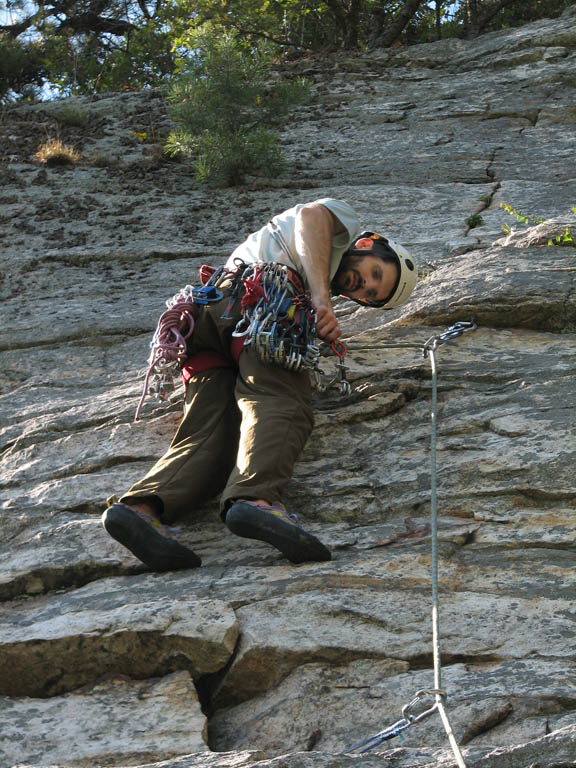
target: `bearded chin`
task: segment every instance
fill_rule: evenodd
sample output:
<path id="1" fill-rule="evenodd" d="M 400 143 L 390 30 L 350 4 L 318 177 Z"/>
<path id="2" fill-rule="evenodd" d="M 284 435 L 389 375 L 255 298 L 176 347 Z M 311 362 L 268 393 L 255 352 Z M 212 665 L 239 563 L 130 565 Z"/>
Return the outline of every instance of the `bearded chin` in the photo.
<path id="1" fill-rule="evenodd" d="M 343 282 L 343 277 L 345 273 L 345 269 L 340 265 L 331 282 L 330 286 L 332 295 L 336 296 L 342 294 L 345 289 Z"/>
<path id="2" fill-rule="evenodd" d="M 345 274 L 359 259 L 350 254 L 345 254 L 343 257 L 331 283 L 331 291 L 333 295 L 346 294 L 345 281 Z"/>

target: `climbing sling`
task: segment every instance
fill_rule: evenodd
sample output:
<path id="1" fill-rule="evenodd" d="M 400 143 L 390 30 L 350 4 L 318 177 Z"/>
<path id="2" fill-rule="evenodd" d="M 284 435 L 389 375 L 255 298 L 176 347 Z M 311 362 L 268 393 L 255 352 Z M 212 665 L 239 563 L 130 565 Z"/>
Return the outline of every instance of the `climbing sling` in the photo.
<path id="1" fill-rule="evenodd" d="M 228 301 L 222 319 L 232 319 L 231 310 L 240 298 L 242 316 L 232 333 L 231 356 L 236 363 L 243 347 L 251 346 L 262 361 L 269 364 L 278 365 L 293 371 L 310 370 L 316 386 L 321 392 L 336 384 L 343 395 L 351 393 L 344 361 L 347 347 L 341 342 L 334 342 L 330 347 L 338 359 L 336 376 L 326 384 L 319 366 L 320 348 L 316 342 L 316 315 L 300 275 L 288 266 L 276 263 L 262 263 L 248 264 L 237 258 L 234 271 L 223 267 L 217 269 L 204 265 L 200 271 L 202 285 L 198 288 L 187 285 L 166 302 L 168 308 L 160 317 L 150 345 L 151 349 L 143 390 L 134 419 L 139 420 L 147 394 L 163 402 L 172 386 L 172 378 L 180 370 L 185 386 L 192 376 L 212 367 L 230 367 L 232 362 L 219 353 L 207 350 L 188 356 L 188 348 L 198 314 L 205 306 L 222 300 L 226 294 Z"/>

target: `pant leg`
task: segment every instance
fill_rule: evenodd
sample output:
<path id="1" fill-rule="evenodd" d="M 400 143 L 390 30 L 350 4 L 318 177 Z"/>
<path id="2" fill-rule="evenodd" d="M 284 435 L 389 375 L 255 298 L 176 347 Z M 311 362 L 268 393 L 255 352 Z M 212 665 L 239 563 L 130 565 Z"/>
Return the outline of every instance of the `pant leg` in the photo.
<path id="1" fill-rule="evenodd" d="M 143 479 L 133 485 L 121 500 L 127 503 L 136 497 L 151 497 L 159 505 L 163 520 L 169 522 L 189 512 L 222 490 L 235 463 L 238 443 L 240 416 L 234 396 L 236 369 L 230 351 L 231 334 L 240 316 L 240 307 L 238 302 L 230 319 L 222 319 L 228 300 L 226 291 L 222 300 L 199 309 L 188 351 L 190 355 L 205 350 L 219 352 L 231 366 L 209 369 L 193 377 L 186 388 L 184 416 L 168 450 Z"/>
<path id="2" fill-rule="evenodd" d="M 308 372 L 294 372 L 275 365 L 264 364 L 259 359 L 252 348 L 246 348 L 240 356 L 235 395 L 241 415 L 240 439 L 236 464 L 231 473 L 221 498 L 221 508 L 223 513 L 233 499 L 261 499 L 271 502 L 281 501 L 286 486 L 292 477 L 294 465 L 301 453 L 313 427 L 313 414 L 311 406 L 311 388 Z"/>
<path id="3" fill-rule="evenodd" d="M 163 507 L 162 516 L 163 521 L 170 522 L 191 511 L 219 493 L 225 486 L 229 475 L 236 461 L 240 416 L 234 397 L 235 370 L 231 368 L 213 368 L 195 376 L 189 383 L 186 392 L 184 416 L 168 450 L 143 479 L 133 485 L 121 500 L 127 503 L 137 497 L 153 497 L 161 501 Z"/>

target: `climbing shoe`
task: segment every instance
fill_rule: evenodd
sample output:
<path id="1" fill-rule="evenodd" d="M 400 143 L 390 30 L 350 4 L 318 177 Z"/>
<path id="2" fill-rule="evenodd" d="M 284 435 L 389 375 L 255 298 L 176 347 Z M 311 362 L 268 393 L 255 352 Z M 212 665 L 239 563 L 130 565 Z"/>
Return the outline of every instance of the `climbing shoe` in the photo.
<path id="1" fill-rule="evenodd" d="M 310 561 L 326 561 L 331 560 L 331 553 L 317 538 L 303 530 L 299 524 L 297 516 L 288 512 L 278 505 L 267 507 L 240 500 L 233 503 L 227 511 L 225 521 L 226 525 L 231 532 L 241 537 L 255 539 L 271 544 L 289 559 L 292 563 L 300 563 Z"/>
<path id="2" fill-rule="evenodd" d="M 201 566 L 201 560 L 195 553 L 174 539 L 169 530 L 161 522 L 150 518 L 122 503 L 115 503 L 102 514 L 102 523 L 107 532 L 152 570 L 159 572 L 195 568 Z"/>

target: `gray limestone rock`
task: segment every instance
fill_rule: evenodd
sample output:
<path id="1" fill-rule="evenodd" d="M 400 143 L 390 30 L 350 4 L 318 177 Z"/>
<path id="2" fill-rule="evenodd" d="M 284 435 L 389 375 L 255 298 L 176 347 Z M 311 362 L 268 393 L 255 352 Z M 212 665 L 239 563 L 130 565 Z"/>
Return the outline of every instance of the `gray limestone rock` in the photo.
<path id="1" fill-rule="evenodd" d="M 196 691 L 188 673 L 176 672 L 160 680 L 133 681 L 125 677 L 119 677 L 97 683 L 72 693 L 47 699 L 17 698 L 0 700 L 2 730 L 0 737 L 0 757 L 3 765 L 12 765 L 14 761 L 38 765 L 87 766 L 102 763 L 111 766 L 127 760 L 134 764 L 206 749 L 206 719 L 200 710 Z"/>
<path id="2" fill-rule="evenodd" d="M 423 344 L 436 336 L 438 377 L 437 483 L 439 512 L 440 650 L 448 713 L 469 768 L 567 768 L 576 764 L 574 456 L 575 290 L 576 183 L 574 172 L 576 5 L 560 17 L 481 37 L 285 64 L 286 75 L 304 74 L 314 82 L 315 101 L 299 109 L 281 137 L 291 167 L 275 182 L 252 178 L 246 188 L 210 190 L 194 182 L 185 166 L 162 159 L 162 145 L 130 136 L 150 123 L 168 128 L 167 107 L 159 90 L 73 99 L 74 106 L 90 112 L 92 129 L 78 139 L 83 158 L 74 169 L 38 168 L 32 157 L 60 103 L 7 106 L 0 124 L 3 261 L 0 390 L 1 479 L 0 618 L 1 766 L 146 766 L 150 768 L 428 768 L 454 765 L 452 750 L 436 713 L 361 758 L 339 753 L 394 722 L 419 690 L 432 687 L 430 468 L 431 361 Z M 386 313 L 334 299 L 348 351 L 352 396 L 344 401 L 334 390 L 316 398 L 316 426 L 288 489 L 286 502 L 333 551 L 331 563 L 291 565 L 268 545 L 235 537 L 222 527 L 215 501 L 181 520 L 181 539 L 203 558 L 202 569 L 155 576 L 103 531 L 99 517 L 108 496 L 121 493 L 147 471 L 169 442 L 182 412 L 180 385 L 159 407 L 147 400 L 143 420 L 134 423 L 153 328 L 170 295 L 196 281 L 201 263 L 221 264 L 238 242 L 284 207 L 328 195 L 349 200 L 367 225 L 410 247 L 419 262 L 421 280 L 409 305 Z M 475 317 L 478 329 L 444 344 L 446 327 Z M 335 358 L 326 351 L 321 367 L 331 373 Z"/>
<path id="3" fill-rule="evenodd" d="M 177 669 L 187 669 L 195 679 L 223 668 L 233 652 L 238 630 L 236 617 L 230 606 L 218 600 L 196 599 L 188 590 L 188 583 L 179 578 L 169 583 L 149 577 L 123 579 L 100 579 L 82 588 L 26 602 L 5 612 L 1 619 L 0 632 L 4 663 L 0 677 L 0 691 L 7 696 L 36 696 L 60 694 L 110 674 L 126 674 L 135 678 L 158 676 Z"/>

